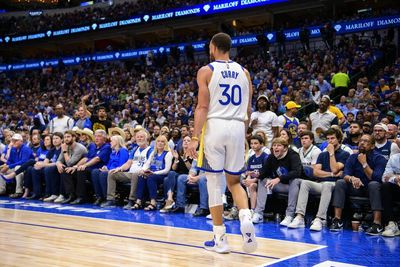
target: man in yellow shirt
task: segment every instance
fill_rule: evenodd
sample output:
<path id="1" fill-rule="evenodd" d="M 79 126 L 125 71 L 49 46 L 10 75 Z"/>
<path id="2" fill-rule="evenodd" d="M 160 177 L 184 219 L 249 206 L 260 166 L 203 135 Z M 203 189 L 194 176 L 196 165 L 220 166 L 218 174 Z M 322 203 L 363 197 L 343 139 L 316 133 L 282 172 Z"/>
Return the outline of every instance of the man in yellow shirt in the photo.
<path id="1" fill-rule="evenodd" d="M 332 93 L 332 99 L 334 99 L 337 97 L 335 96 L 347 95 L 348 91 L 348 87 L 350 83 L 350 79 L 346 72 L 346 68 L 345 67 L 341 69 L 338 73 L 334 74 L 331 80 L 331 83 L 334 87 L 335 88 Z"/>
<path id="2" fill-rule="evenodd" d="M 328 110 L 337 116 L 339 124 L 340 127 L 345 121 L 345 117 L 342 111 L 334 105 L 333 101 L 331 100 L 330 106 L 329 106 Z"/>

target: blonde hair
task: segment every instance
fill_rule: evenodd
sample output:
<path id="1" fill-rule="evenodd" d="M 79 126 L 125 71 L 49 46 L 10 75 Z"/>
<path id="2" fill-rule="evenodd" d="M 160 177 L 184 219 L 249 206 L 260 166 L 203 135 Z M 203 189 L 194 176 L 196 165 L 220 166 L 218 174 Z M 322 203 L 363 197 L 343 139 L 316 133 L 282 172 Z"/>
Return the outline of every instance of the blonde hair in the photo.
<path id="1" fill-rule="evenodd" d="M 288 147 L 289 146 L 288 142 L 284 139 L 280 137 L 276 138 L 274 138 L 272 142 L 272 147 L 275 144 L 280 144 L 284 146 L 284 147 Z"/>
<path id="2" fill-rule="evenodd" d="M 146 137 L 145 138 L 147 143 L 149 142 L 150 136 L 150 135 L 147 130 L 143 129 L 138 130 L 135 134 L 135 138 L 136 140 L 136 135 L 139 133 L 144 133 Z"/>
<path id="3" fill-rule="evenodd" d="M 122 137 L 123 136 L 117 135 L 113 135 L 115 136 L 111 136 L 110 140 L 113 141 L 111 140 L 115 140 L 117 144 L 117 148 L 114 149 L 117 151 L 119 151 L 120 148 L 126 148 L 125 146 L 125 142 Z"/>
<path id="4" fill-rule="evenodd" d="M 155 149 L 154 149 L 156 152 L 157 148 L 157 142 L 159 141 L 163 141 L 165 142 L 164 151 L 170 151 L 170 149 L 169 145 L 168 140 L 164 135 L 161 135 L 157 137 L 155 141 L 156 145 L 155 143 Z"/>

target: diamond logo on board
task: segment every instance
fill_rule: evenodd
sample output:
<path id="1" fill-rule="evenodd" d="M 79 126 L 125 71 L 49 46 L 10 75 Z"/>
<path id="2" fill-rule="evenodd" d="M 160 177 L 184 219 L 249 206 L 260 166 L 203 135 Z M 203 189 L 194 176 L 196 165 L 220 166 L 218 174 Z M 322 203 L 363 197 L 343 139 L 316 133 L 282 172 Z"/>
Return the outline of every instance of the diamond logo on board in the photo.
<path id="1" fill-rule="evenodd" d="M 150 17 L 148 16 L 150 15 L 146 15 L 142 18 L 147 22 L 148 21 Z"/>
<path id="2" fill-rule="evenodd" d="M 272 33 L 269 33 L 267 36 L 268 40 L 272 40 L 274 36 Z"/>
<path id="3" fill-rule="evenodd" d="M 340 24 L 338 24 L 334 26 L 335 29 L 338 33 L 342 27 Z"/>
<path id="4" fill-rule="evenodd" d="M 7 35 L 4 39 L 7 44 L 10 40 L 10 37 L 8 36 Z"/>
<path id="5" fill-rule="evenodd" d="M 119 58 L 120 57 L 120 53 L 118 52 L 116 52 L 115 55 L 116 58 Z"/>
<path id="6" fill-rule="evenodd" d="M 50 37 L 52 33 L 52 31 L 48 30 L 50 31 L 46 31 L 48 32 L 46 33 L 48 37 Z"/>
<path id="7" fill-rule="evenodd" d="M 94 22 L 91 27 L 92 27 L 93 30 L 96 30 L 97 26 L 96 22 L 95 24 Z"/>
<path id="8" fill-rule="evenodd" d="M 209 8 L 210 10 L 210 5 L 207 4 L 203 6 L 204 11 L 207 12 L 208 12 Z"/>

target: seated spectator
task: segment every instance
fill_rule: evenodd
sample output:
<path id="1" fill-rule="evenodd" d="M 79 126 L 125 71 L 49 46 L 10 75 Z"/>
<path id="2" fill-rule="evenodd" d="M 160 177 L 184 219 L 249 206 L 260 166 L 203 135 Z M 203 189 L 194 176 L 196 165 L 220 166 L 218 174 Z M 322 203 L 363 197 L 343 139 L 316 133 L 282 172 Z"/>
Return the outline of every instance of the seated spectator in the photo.
<path id="1" fill-rule="evenodd" d="M 268 155 L 272 154 L 271 153 L 270 149 L 267 147 L 268 141 L 267 137 L 264 131 L 260 130 L 256 130 L 258 131 L 255 131 L 255 135 L 261 137 L 263 142 L 263 146 L 262 146 L 261 150 Z M 248 152 L 247 158 L 249 158 L 255 154 L 254 150 L 250 148 Z M 250 139 L 251 139 L 252 135 L 251 134 Z"/>
<path id="2" fill-rule="evenodd" d="M 182 148 L 179 152 L 174 150 L 172 152 L 173 158 L 173 162 L 171 170 L 168 174 L 167 178 L 165 178 L 164 183 L 164 191 L 167 195 L 167 199 L 164 207 L 160 211 L 161 213 L 170 211 L 174 207 L 175 203 L 173 199 L 173 194 L 177 180 L 182 175 L 187 175 L 192 165 L 193 159 L 187 156 L 187 149 L 191 139 L 189 136 L 185 136 L 182 144 Z"/>
<path id="3" fill-rule="evenodd" d="M 346 138 L 344 139 L 343 143 L 352 149 L 354 153 L 357 153 L 358 151 L 359 140 L 360 140 L 362 134 L 362 130 L 361 125 L 357 122 L 353 122 L 350 124 L 349 131 Z"/>
<path id="4" fill-rule="evenodd" d="M 57 172 L 56 163 L 59 156 L 61 152 L 61 146 L 63 139 L 63 134 L 55 132 L 52 136 L 52 148 L 48 152 L 45 159 L 41 161 L 36 162 L 32 170 L 33 191 L 32 198 L 42 198 L 42 185 L 44 180 L 46 186 L 45 193 L 43 197 L 43 200 L 47 199 L 46 203 L 53 201 L 58 197 L 60 189 L 60 177 Z M 57 180 L 57 183 L 53 182 Z"/>
<path id="5" fill-rule="evenodd" d="M 298 153 L 299 149 L 293 144 L 293 139 L 291 133 L 286 129 L 282 129 L 279 133 L 279 137 L 285 139 L 288 143 L 290 148 L 297 153 Z"/>
<path id="6" fill-rule="evenodd" d="M 148 144 L 149 134 L 143 128 L 135 133 L 135 139 L 138 146 L 136 150 L 132 151 L 127 162 L 120 167 L 114 169 L 109 172 L 107 179 L 107 201 L 100 206 L 103 207 L 110 207 L 115 206 L 116 188 L 116 182 L 119 181 L 119 182 L 130 181 L 130 191 L 127 205 L 122 208 L 126 209 L 130 209 L 133 207 L 136 200 L 136 193 L 138 177 L 141 170 L 145 163 L 149 158 L 153 150 Z"/>
<path id="7" fill-rule="evenodd" d="M 79 140 L 78 142 L 83 145 L 88 149 L 91 143 L 92 144 L 94 140 L 94 138 L 93 131 L 88 128 L 84 128 L 83 130 L 78 129 L 76 132 L 77 135 L 79 135 Z"/>
<path id="8" fill-rule="evenodd" d="M 383 231 L 382 236 L 389 237 L 400 236 L 400 231 L 397 222 L 399 218 L 395 216 L 393 209 L 395 204 L 394 202 L 400 200 L 400 154 L 396 154 L 391 156 L 386 166 L 382 179 L 382 184 L 381 191 L 383 212 L 382 217 L 382 221 L 385 226 L 385 230 Z"/>
<path id="9" fill-rule="evenodd" d="M 137 198 L 136 202 L 132 209 L 141 209 L 143 206 L 142 202 L 144 197 L 146 186 L 149 194 L 150 201 L 149 205 L 145 207 L 145 211 L 151 211 L 156 210 L 157 186 L 163 182 L 171 168 L 172 162 L 173 157 L 168 145 L 168 140 L 163 134 L 157 138 L 154 150 L 140 172 L 140 175 L 138 181 L 136 194 Z"/>
<path id="10" fill-rule="evenodd" d="M 66 192 L 70 196 L 62 204 L 69 203 L 73 205 L 78 204 L 83 204 L 87 200 L 86 191 L 86 180 L 90 180 L 91 174 L 94 170 L 98 169 L 105 165 L 107 165 L 110 157 L 111 151 L 110 144 L 106 143 L 107 139 L 107 133 L 103 130 L 96 130 L 95 135 L 95 141 L 89 147 L 87 155 L 83 158 L 77 163 L 61 174 L 61 178 L 63 182 Z"/>
<path id="11" fill-rule="evenodd" d="M 341 149 L 340 142 L 342 139 L 341 133 L 333 129 L 329 129 L 326 133 L 326 137 L 329 143 L 327 151 L 320 154 L 313 170 L 313 175 L 314 181 L 304 180 L 302 181 L 297 202 L 296 212 L 297 216 L 295 218 L 288 226 L 290 228 L 300 228 L 305 227 L 304 216 L 305 216 L 309 193 L 321 196 L 318 211 L 316 217 L 312 223 L 310 230 L 321 231 L 327 220 L 327 214 L 333 190 L 335 186 L 335 181 L 343 174 L 344 165 L 350 154 Z"/>
<path id="12" fill-rule="evenodd" d="M 388 141 L 392 142 L 396 142 L 398 138 L 398 129 L 397 125 L 393 124 L 389 124 L 387 125 L 388 129 L 387 136 Z"/>
<path id="13" fill-rule="evenodd" d="M 185 212 L 186 200 L 187 194 L 186 196 L 186 191 L 188 187 L 198 187 L 199 191 L 199 198 L 200 196 L 199 207 L 193 215 L 195 217 L 206 216 L 209 214 L 208 199 L 207 180 L 204 171 L 198 171 L 196 168 L 197 161 L 194 160 L 191 168 L 188 174 L 183 174 L 178 177 L 177 186 L 177 195 L 175 208 L 171 210 L 174 213 L 181 213 Z"/>
<path id="14" fill-rule="evenodd" d="M 39 134 L 33 134 L 30 139 L 29 147 L 30 147 L 32 151 L 35 158 L 37 157 L 37 153 L 39 149 L 40 149 L 42 144 L 40 143 L 42 142 L 41 137 Z"/>
<path id="15" fill-rule="evenodd" d="M 310 114 L 308 122 L 309 126 L 308 127 L 313 133 L 315 137 L 315 142 L 318 146 L 324 141 L 323 134 L 328 129 L 333 125 L 338 125 L 338 120 L 336 116 L 332 112 L 328 111 L 330 104 L 330 100 L 329 96 L 322 96 L 319 107 L 317 111 Z"/>
<path id="16" fill-rule="evenodd" d="M 321 151 L 318 147 L 314 145 L 314 136 L 312 132 L 307 130 L 300 134 L 300 137 L 302 146 L 299 150 L 300 159 L 303 166 L 303 168 L 305 175 L 311 179 L 313 179 L 313 170 L 317 161 L 319 155 L 320 155 Z"/>
<path id="17" fill-rule="evenodd" d="M 295 211 L 299 189 L 301 183 L 302 171 L 302 166 L 299 155 L 290 148 L 288 142 L 282 138 L 275 138 L 272 143 L 272 154 L 267 159 L 260 172 L 260 179 L 257 192 L 257 202 L 255 212 L 262 216 L 266 205 L 267 197 L 271 192 L 284 193 L 288 193 L 288 206 L 286 210 L 286 215 L 284 219 L 281 223 L 282 226 L 287 226 L 293 219 Z"/>
<path id="18" fill-rule="evenodd" d="M 250 142 L 251 149 L 255 152 L 248 160 L 247 163 L 247 170 L 244 178 L 241 183 L 247 188 L 247 192 L 250 198 L 250 207 L 253 211 L 256 208 L 258 179 L 260 173 L 260 169 L 261 169 L 266 159 L 270 155 L 263 151 L 264 143 L 263 139 L 259 136 L 255 135 L 251 137 Z M 256 216 L 255 213 L 252 219 L 259 222 L 263 222 L 263 216 L 262 217 L 258 212 Z"/>
<path id="19" fill-rule="evenodd" d="M 0 195 L 6 194 L 6 183 L 10 181 L 10 179 L 7 179 L 4 175 L 17 171 L 24 163 L 34 158 L 32 150 L 25 144 L 23 143 L 23 139 L 21 134 L 14 134 L 11 139 L 12 146 L 10 152 L 7 162 L 1 166 L 0 170 L 0 174 L 2 179 L 0 179 Z M 23 173 L 19 173 L 19 174 L 15 176 L 16 184 L 16 188 L 14 193 L 9 196 L 12 198 L 18 198 L 22 197 L 23 193 Z"/>
<path id="20" fill-rule="evenodd" d="M 91 175 L 92 182 L 96 198 L 94 205 L 101 205 L 106 198 L 107 192 L 107 178 L 110 171 L 120 167 L 128 161 L 129 157 L 129 152 L 125 146 L 123 137 L 119 135 L 115 135 L 110 137 L 110 144 L 112 152 L 111 153 L 107 165 L 103 165 L 101 168 L 92 170 Z"/>
<path id="21" fill-rule="evenodd" d="M 352 122 L 355 122 L 355 118 L 354 113 L 350 112 L 348 112 L 346 116 L 346 120 L 343 125 L 342 123 L 342 126 L 341 127 L 343 134 L 344 132 L 347 136 L 347 132 L 348 133 L 350 128 L 349 128 Z M 360 124 L 359 121 L 358 123 Z"/>
<path id="22" fill-rule="evenodd" d="M 375 142 L 375 151 L 382 155 L 388 160 L 390 156 L 395 154 L 400 153 L 400 149 L 397 145 L 397 144 L 387 140 L 387 135 L 388 129 L 387 125 L 386 125 L 382 123 L 379 123 L 375 125 L 373 129 Z"/>
<path id="23" fill-rule="evenodd" d="M 369 199 L 373 213 L 373 223 L 371 227 L 365 231 L 366 233 L 372 235 L 377 235 L 382 233 L 383 229 L 381 225 L 382 202 L 381 201 L 381 181 L 385 168 L 387 160 L 374 149 L 375 143 L 374 137 L 365 133 L 361 138 L 359 144 L 359 153 L 351 155 L 346 162 L 343 174 L 344 178 L 337 181 L 334 190 L 333 205 L 335 209 L 335 215 L 330 228 L 331 231 L 339 231 L 343 228 L 342 213 L 347 195 L 360 196 L 369 196 Z"/>
<path id="24" fill-rule="evenodd" d="M 73 176 L 77 168 L 75 167 L 87 154 L 87 149 L 81 144 L 76 141 L 76 133 L 71 130 L 65 132 L 64 137 L 64 142 L 61 146 L 61 152 L 56 164 L 58 172 L 60 175 L 60 183 L 62 183 L 63 189 L 65 187 L 65 193 L 69 195 L 65 200 L 64 196 L 64 192 L 60 190 L 60 195 L 53 201 L 56 203 L 68 203 L 74 200 L 75 197 L 73 193 L 75 192 L 75 187 L 73 183 Z M 63 177 L 67 177 L 68 184 L 65 186 L 64 181 Z M 59 181 L 54 181 L 55 185 Z M 59 177 L 54 177 L 55 180 Z"/>

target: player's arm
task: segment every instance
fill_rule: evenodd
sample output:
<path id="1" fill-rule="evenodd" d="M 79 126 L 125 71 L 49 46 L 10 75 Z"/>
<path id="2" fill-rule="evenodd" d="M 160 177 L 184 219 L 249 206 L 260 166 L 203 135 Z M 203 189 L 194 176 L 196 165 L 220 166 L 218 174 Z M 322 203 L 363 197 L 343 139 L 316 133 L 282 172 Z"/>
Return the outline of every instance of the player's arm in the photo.
<path id="1" fill-rule="evenodd" d="M 248 80 L 249 84 L 249 99 L 247 109 L 247 117 L 245 121 L 245 132 L 246 134 L 249 126 L 251 114 L 252 99 L 253 91 L 252 83 L 250 73 L 246 70 L 248 69 L 244 69 L 244 71 Z"/>
<path id="2" fill-rule="evenodd" d="M 194 116 L 194 131 L 193 136 L 199 138 L 204 124 L 205 124 L 208 112 L 209 106 L 210 96 L 208 86 L 210 80 L 212 75 L 212 70 L 208 66 L 204 66 L 198 71 L 197 76 L 197 81 L 199 89 L 198 90 L 198 104 L 197 104 Z"/>

